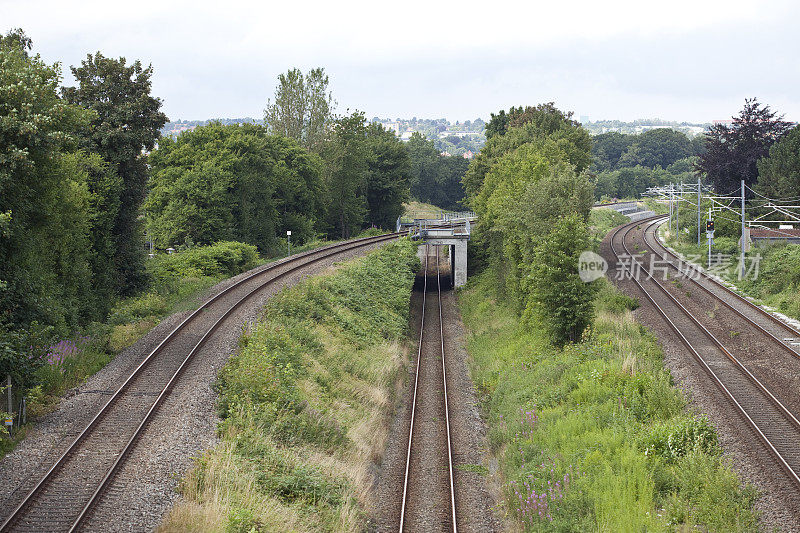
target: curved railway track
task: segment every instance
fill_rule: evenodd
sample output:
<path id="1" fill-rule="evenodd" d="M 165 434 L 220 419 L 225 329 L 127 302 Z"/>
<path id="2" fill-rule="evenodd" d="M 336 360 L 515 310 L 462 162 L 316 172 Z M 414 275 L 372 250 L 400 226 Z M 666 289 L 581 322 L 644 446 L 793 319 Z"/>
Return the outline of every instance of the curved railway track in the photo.
<path id="1" fill-rule="evenodd" d="M 629 275 L 629 279 L 636 285 L 679 338 L 717 386 L 739 412 L 795 484 L 800 485 L 800 449 L 796 446 L 800 439 L 800 422 L 771 389 L 769 384 L 756 377 L 741 360 L 712 333 L 672 292 L 663 282 L 654 277 L 646 276 L 644 280 L 638 279 L 636 275 Z M 628 247 L 627 238 L 632 231 L 644 225 L 650 228 L 664 216 L 659 216 L 621 226 L 611 233 L 610 248 L 618 264 L 621 256 L 641 258 L 641 254 L 633 254 Z M 781 344 L 782 353 L 792 352 L 788 357 L 797 358 L 797 353 L 759 325 L 758 331 L 763 333 L 763 342 Z M 646 243 L 648 249 L 644 252 L 658 255 L 650 243 Z M 629 273 L 634 274 L 629 262 L 622 265 Z M 725 306 L 735 311 L 736 305 L 722 301 Z M 693 281 L 698 287 L 702 287 L 701 283 Z M 750 318 L 746 317 L 751 324 L 756 325 Z M 711 289 L 706 294 L 715 295 Z M 670 268 L 679 268 L 673 264 Z"/>
<path id="2" fill-rule="evenodd" d="M 694 285 L 707 294 L 717 299 L 726 307 L 771 339 L 793 357 L 800 359 L 800 352 L 789 343 L 795 341 L 800 341 L 800 332 L 764 309 L 738 294 L 723 284 L 703 273 L 699 273 L 699 277 L 690 279 Z M 650 252 L 656 255 L 673 269 L 678 272 L 686 272 L 685 263 L 661 243 L 657 235 L 658 226 L 664 221 L 658 219 L 649 223 L 643 232 L 643 240 Z M 790 337 L 780 337 L 787 334 Z"/>
<path id="3" fill-rule="evenodd" d="M 408 440 L 398 532 L 425 530 L 445 530 L 457 532 L 457 526 L 452 443 L 448 400 L 441 290 L 441 279 L 437 246 L 436 248 L 436 290 L 436 314 L 432 317 L 428 313 L 426 326 L 429 262 L 428 248 L 426 244 L 421 323 L 411 408 L 411 418 Z M 436 502 L 434 494 L 443 490 L 448 493 L 446 514 L 438 507 L 438 524 L 424 523 L 419 508 L 434 506 L 441 501 L 441 494 Z M 436 414 L 443 411 L 443 431 L 434 432 L 437 439 L 432 439 L 430 429 L 415 439 L 415 430 L 423 423 L 432 423 L 442 428 Z M 435 399 L 432 394 L 422 393 L 421 382 L 427 379 L 435 379 L 441 383 L 441 393 Z M 426 419 L 433 414 L 434 420 L 418 420 L 419 412 L 424 410 Z M 435 460 L 442 455 L 446 455 L 446 467 Z M 427 467 L 424 455 L 432 460 L 433 468 Z M 432 333 L 437 334 L 438 340 L 426 338 Z M 441 368 L 435 361 L 438 355 L 441 362 Z"/>
<path id="4" fill-rule="evenodd" d="M 198 351 L 236 309 L 276 281 L 315 263 L 351 250 L 397 238 L 400 234 L 389 234 L 340 243 L 309 251 L 267 265 L 238 280 L 208 300 L 172 330 L 130 375 L 41 478 L 32 482 L 25 495 L 0 526 L 0 531 L 71 532 L 80 529 L 139 439 L 148 424 Z"/>

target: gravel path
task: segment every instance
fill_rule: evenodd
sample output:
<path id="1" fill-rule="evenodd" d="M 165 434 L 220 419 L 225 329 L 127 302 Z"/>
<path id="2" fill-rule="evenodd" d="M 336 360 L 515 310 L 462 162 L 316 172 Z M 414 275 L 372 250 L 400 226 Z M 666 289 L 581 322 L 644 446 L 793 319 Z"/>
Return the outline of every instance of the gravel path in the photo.
<path id="1" fill-rule="evenodd" d="M 744 479 L 757 487 L 762 492 L 756 503 L 756 508 L 761 514 L 761 523 L 764 530 L 800 531 L 800 494 L 797 487 L 787 476 L 737 409 L 729 402 L 658 312 L 642 294 L 631 280 L 614 281 L 626 294 L 638 298 L 640 306 L 634 314 L 637 320 L 653 332 L 664 350 L 664 361 L 678 386 L 689 399 L 691 408 L 707 415 L 717 431 L 724 454 L 734 468 Z M 601 253 L 610 263 L 609 275 L 614 275 L 612 255 L 608 236 L 601 246 Z M 695 289 L 690 297 L 686 297 L 684 288 L 684 298 L 686 305 L 701 306 L 699 290 Z M 738 348 L 738 352 L 750 357 L 746 340 Z M 716 333 L 721 337 L 728 322 L 716 327 Z M 731 344 L 738 335 L 730 336 L 722 341 Z"/>
<path id="2" fill-rule="evenodd" d="M 329 267 L 335 262 L 358 256 L 382 244 L 375 244 L 354 250 L 349 250 L 310 265 L 301 271 L 291 273 L 271 285 L 238 309 L 229 321 L 203 347 L 150 425 L 87 523 L 85 529 L 91 531 L 152 531 L 178 496 L 175 490 L 178 480 L 192 464 L 192 457 L 215 444 L 218 419 L 215 410 L 216 396 L 211 386 L 219 369 L 235 350 L 243 326 L 257 317 L 259 310 L 271 295 Z M 183 312 L 168 317 L 135 344 L 116 357 L 103 369 L 77 388 L 67 393 L 55 411 L 41 418 L 20 445 L 0 462 L 0 476 L 5 482 L 0 487 L 0 500 L 6 509 L 33 480 L 42 475 L 63 449 L 91 419 L 115 389 L 170 331 L 191 312 Z M 249 273 L 245 273 L 220 283 L 211 289 L 204 299 L 213 296 Z"/>

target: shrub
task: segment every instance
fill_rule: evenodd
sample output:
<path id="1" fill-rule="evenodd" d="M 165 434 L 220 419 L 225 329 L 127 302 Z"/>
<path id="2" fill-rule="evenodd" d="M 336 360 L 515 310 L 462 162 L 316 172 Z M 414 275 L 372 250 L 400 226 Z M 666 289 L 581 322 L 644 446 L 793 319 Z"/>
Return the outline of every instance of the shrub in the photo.
<path id="1" fill-rule="evenodd" d="M 692 452 L 698 452 L 714 454 L 718 452 L 718 444 L 716 434 L 705 417 L 680 415 L 654 425 L 640 437 L 640 446 L 648 456 L 657 456 L 670 461 L 684 456 Z"/>
<path id="2" fill-rule="evenodd" d="M 158 256 L 152 261 L 151 271 L 157 282 L 171 279 L 209 277 L 216 278 L 231 277 L 259 265 L 260 257 L 255 246 L 233 241 L 224 241 L 208 246 L 192 248 L 178 253 Z"/>

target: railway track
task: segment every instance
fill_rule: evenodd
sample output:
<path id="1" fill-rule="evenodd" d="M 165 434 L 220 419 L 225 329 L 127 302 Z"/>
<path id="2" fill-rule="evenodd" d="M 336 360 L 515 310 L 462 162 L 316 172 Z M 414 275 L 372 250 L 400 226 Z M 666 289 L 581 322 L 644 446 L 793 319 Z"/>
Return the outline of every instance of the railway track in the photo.
<path id="1" fill-rule="evenodd" d="M 712 327 L 702 324 L 698 310 L 693 312 L 688 308 L 697 306 L 693 303 L 682 302 L 669 283 L 645 274 L 641 276 L 632 275 L 630 278 L 678 337 L 771 453 L 795 485 L 800 485 L 800 449 L 796 446 L 800 439 L 800 423 L 793 412 L 779 397 L 788 391 L 774 391 L 771 380 L 757 377 L 740 358 L 746 353 L 738 352 L 739 357 L 711 332 Z M 765 316 L 750 309 L 745 310 L 745 304 L 718 297 L 708 282 L 711 278 L 703 278 L 703 281 L 691 281 L 693 287 L 699 287 L 737 316 L 755 327 L 763 343 L 774 344 L 783 356 L 795 361 L 799 355 L 765 327 L 760 326 L 751 318 L 754 314 L 761 320 L 767 320 Z M 619 265 L 620 256 L 642 257 L 641 253 L 633 254 L 628 246 L 628 235 L 644 226 L 649 230 L 664 217 L 659 216 L 621 226 L 611 233 L 610 248 Z M 666 268 L 679 269 L 673 261 L 659 254 L 657 244 L 642 237 L 639 242 L 646 244 L 645 254 L 654 254 L 664 260 Z M 628 270 L 632 265 L 627 261 L 622 266 Z M 771 328 L 785 327 L 772 323 Z"/>
<path id="2" fill-rule="evenodd" d="M 426 245 L 424 284 L 420 332 L 411 408 L 411 420 L 408 436 L 398 532 L 411 531 L 458 531 L 456 509 L 452 443 L 448 400 L 444 334 L 442 315 L 441 279 L 437 246 L 435 257 L 435 272 L 436 288 L 430 292 L 436 299 L 428 298 L 428 278 L 433 266 L 429 264 L 428 246 Z"/>
<path id="3" fill-rule="evenodd" d="M 339 243 L 293 256 L 265 266 L 240 279 L 211 298 L 175 327 L 139 365 L 116 391 L 94 417 L 66 448 L 45 474 L 19 491 L 26 493 L 0 526 L 0 531 L 71 532 L 81 528 L 152 419 L 181 377 L 188 364 L 214 333 L 239 307 L 273 283 L 291 273 L 299 271 L 315 263 L 350 251 L 397 238 L 400 234 L 390 234 Z"/>
<path id="4" fill-rule="evenodd" d="M 800 359 L 800 350 L 791 342 L 800 342 L 800 332 L 764 309 L 748 300 L 721 283 L 703 273 L 699 273 L 698 277 L 692 279 L 693 284 L 705 293 L 719 300 L 722 304 L 772 340 L 793 357 Z M 664 220 L 656 220 L 648 223 L 643 233 L 643 240 L 649 251 L 657 256 L 677 272 L 684 272 L 686 267 L 681 268 L 683 261 L 664 246 L 657 237 L 657 228 Z"/>

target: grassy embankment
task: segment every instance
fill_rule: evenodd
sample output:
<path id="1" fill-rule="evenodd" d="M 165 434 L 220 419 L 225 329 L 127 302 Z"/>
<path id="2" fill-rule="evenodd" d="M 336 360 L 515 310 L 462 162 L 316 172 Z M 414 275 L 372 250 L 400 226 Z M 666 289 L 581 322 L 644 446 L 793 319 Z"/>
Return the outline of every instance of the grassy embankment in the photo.
<path id="1" fill-rule="evenodd" d="M 491 453 L 498 459 L 503 485 L 502 509 L 518 530 L 533 531 L 756 531 L 757 523 L 752 506 L 756 490 L 744 486 L 722 458 L 714 430 L 704 417 L 688 412 L 685 399 L 673 385 L 669 372 L 663 366 L 663 354 L 654 337 L 634 321 L 631 311 L 637 304 L 604 280 L 595 305 L 596 315 L 593 326 L 582 342 L 560 349 L 553 347 L 541 331 L 522 322 L 505 300 L 495 297 L 494 278 L 488 271 L 472 279 L 459 298 L 467 330 L 472 374 L 488 422 Z M 601 234 L 621 220 L 612 214 L 594 210 L 591 225 Z"/>
<path id="2" fill-rule="evenodd" d="M 185 500 L 176 506 L 161 527 L 161 531 L 362 531 L 365 527 L 372 466 L 381 455 L 386 437 L 395 381 L 406 357 L 402 345 L 407 332 L 411 286 L 419 263 L 413 243 L 400 241 L 280 293 L 271 299 L 254 329 L 242 337 L 240 351 L 221 372 L 218 384 L 223 421 L 219 429 L 221 443 L 198 460 L 197 465 L 180 486 Z"/>
<path id="3" fill-rule="evenodd" d="M 235 242 L 224 242 L 209 246 L 199 246 L 170 255 L 161 254 L 146 262 L 148 274 L 152 281 L 149 289 L 142 294 L 122 300 L 115 305 L 106 323 L 94 324 L 73 338 L 64 339 L 50 344 L 44 365 L 37 370 L 37 386 L 27 392 L 27 412 L 30 418 L 49 412 L 57 403 L 64 391 L 78 385 L 105 366 L 114 356 L 137 341 L 167 316 L 177 312 L 193 309 L 206 291 L 220 281 L 281 257 L 261 258 L 253 246 Z M 0 431 L 0 458 L 9 451 L 25 436 L 26 428 L 24 427 L 10 438 Z M 317 240 L 292 248 L 293 254 L 338 242 Z M 358 237 L 363 237 L 381 233 L 369 229 Z"/>
<path id="4" fill-rule="evenodd" d="M 790 244 L 774 244 L 763 246 L 752 247 L 745 260 L 746 276 L 739 280 L 739 250 L 737 237 L 720 237 L 715 239 L 712 249 L 712 273 L 735 285 L 739 291 L 788 316 L 800 320 L 800 245 Z M 683 254 L 686 259 L 704 267 L 708 267 L 708 249 L 703 235 L 704 244 L 700 245 L 690 241 L 684 234 L 679 241 L 662 226 L 661 235 L 670 247 Z M 726 268 L 718 268 L 721 264 L 718 254 L 728 260 Z M 757 260 L 758 270 L 754 269 L 756 254 L 761 257 Z"/>
<path id="5" fill-rule="evenodd" d="M 402 218 L 405 220 L 412 220 L 418 218 L 437 218 L 442 213 L 446 211 L 434 205 L 413 200 L 403 204 L 403 213 Z"/>

